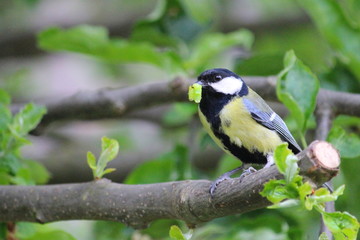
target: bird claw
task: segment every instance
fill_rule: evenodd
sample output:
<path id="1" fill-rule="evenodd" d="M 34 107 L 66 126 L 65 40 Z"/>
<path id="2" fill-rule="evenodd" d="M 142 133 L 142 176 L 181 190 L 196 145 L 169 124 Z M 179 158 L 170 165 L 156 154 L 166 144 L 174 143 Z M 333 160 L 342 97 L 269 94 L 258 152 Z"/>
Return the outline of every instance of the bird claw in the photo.
<path id="1" fill-rule="evenodd" d="M 220 176 L 219 178 L 212 182 L 212 183 L 209 190 L 211 197 L 214 197 L 214 193 L 217 187 L 221 182 L 225 180 L 230 179 L 230 177 L 226 176 Z"/>
<path id="2" fill-rule="evenodd" d="M 247 176 L 255 172 L 256 172 L 258 171 L 254 168 L 252 167 L 248 167 L 250 168 L 245 169 L 241 175 L 239 176 L 240 182 Z"/>
<path id="3" fill-rule="evenodd" d="M 222 182 L 226 180 L 230 179 L 230 176 L 237 171 L 243 169 L 240 167 L 224 174 L 217 179 L 213 182 L 212 183 L 209 190 L 211 197 L 214 197 L 214 193 L 217 188 L 218 185 Z M 252 167 L 248 167 L 250 168 L 245 169 L 241 175 L 240 174 L 240 178 L 239 176 L 240 182 L 244 179 L 243 178 L 251 174 L 252 173 L 258 171 Z"/>

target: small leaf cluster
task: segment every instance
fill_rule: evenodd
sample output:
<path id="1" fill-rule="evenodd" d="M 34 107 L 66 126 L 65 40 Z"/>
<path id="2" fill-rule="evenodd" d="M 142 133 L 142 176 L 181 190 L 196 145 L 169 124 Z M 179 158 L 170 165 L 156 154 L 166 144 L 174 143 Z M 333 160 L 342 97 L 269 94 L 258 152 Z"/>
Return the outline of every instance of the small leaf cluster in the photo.
<path id="1" fill-rule="evenodd" d="M 349 5 L 347 6 L 341 6 L 342 4 L 336 1 L 322 0 L 305 0 L 303 1 L 297 1 L 301 4 L 311 17 L 324 37 L 334 50 L 336 51 L 339 58 L 352 73 L 356 76 L 358 81 L 360 80 L 360 45 L 359 41 L 360 37 L 360 31 L 358 23 L 355 19 L 358 18 L 359 5 L 357 1 L 345 1 L 344 5 Z"/>
<path id="2" fill-rule="evenodd" d="M 6 185 L 11 184 L 29 185 L 36 184 L 43 184 L 47 182 L 49 177 L 49 174 L 43 166 L 37 162 L 22 158 L 20 150 L 24 145 L 32 143 L 27 138 L 28 133 L 37 126 L 42 117 L 46 112 L 46 108 L 30 103 L 25 105 L 19 112 L 14 115 L 11 112 L 9 108 L 10 101 L 10 97 L 4 90 L 0 89 L 0 184 Z"/>
<path id="3" fill-rule="evenodd" d="M 0 89 L 0 185 L 7 185 L 11 184 L 24 185 L 45 184 L 51 176 L 43 165 L 35 161 L 24 158 L 21 153 L 21 149 L 23 146 L 31 143 L 27 136 L 29 132 L 37 126 L 43 116 L 46 112 L 46 108 L 31 103 L 27 104 L 17 113 L 13 115 L 10 110 L 9 106 L 11 101 L 10 97 L 4 90 Z M 51 239 L 74 240 L 71 235 L 61 230 L 56 230 L 39 224 L 29 223 L 17 223 L 15 237 L 25 240 L 44 239 Z M 0 239 L 5 239 L 7 234 L 6 223 L 0 223 Z"/>
<path id="4" fill-rule="evenodd" d="M 299 174 L 297 159 L 287 147 L 287 143 L 277 146 L 274 155 L 274 159 L 279 172 L 284 175 L 284 179 L 276 180 L 271 180 L 267 183 L 265 185 L 261 195 L 265 197 L 274 204 L 272 208 L 295 206 L 299 204 L 309 211 L 314 209 L 320 213 L 326 225 L 334 235 L 336 239 L 355 239 L 360 226 L 356 218 L 347 212 L 339 212 L 327 213 L 325 210 L 324 203 L 337 200 L 338 196 L 342 195 L 344 190 L 344 185 L 340 187 L 331 194 L 328 189 L 322 188 L 315 190 L 312 187 L 308 182 L 303 183 L 303 178 Z"/>
<path id="5" fill-rule="evenodd" d="M 110 173 L 116 170 L 115 168 L 106 168 L 108 163 L 114 159 L 118 154 L 119 148 L 119 144 L 116 139 L 111 139 L 106 137 L 102 137 L 101 142 L 101 153 L 97 161 L 96 158 L 94 154 L 90 152 L 87 153 L 87 162 L 93 173 L 94 179 L 101 179 L 104 174 Z"/>
<path id="6" fill-rule="evenodd" d="M 295 52 L 291 50 L 286 53 L 284 60 L 284 69 L 278 74 L 277 89 L 277 95 L 280 101 L 282 101 L 289 110 L 295 120 L 304 146 L 307 146 L 304 137 L 307 128 L 307 124 L 315 109 L 316 103 L 316 97 L 319 90 L 319 81 L 316 76 L 312 72 L 309 67 L 302 63 L 302 61 L 296 57 Z"/>
<path id="7" fill-rule="evenodd" d="M 284 174 L 285 180 L 271 181 L 265 190 L 272 193 L 267 197 L 278 206 L 283 206 L 296 205 L 300 202 L 308 210 L 314 209 L 321 213 L 324 221 L 337 239 L 355 239 L 358 231 L 358 222 L 354 217 L 346 212 L 326 213 L 323 206 L 325 202 L 336 200 L 338 196 L 342 194 L 344 187 L 341 187 L 332 194 L 326 189 L 322 188 L 313 192 L 311 186 L 307 183 L 302 184 L 302 178 L 295 177 L 299 181 L 295 182 L 289 182 L 289 178 L 294 177 L 285 172 L 281 162 L 277 162 L 280 172 Z M 278 97 L 288 108 L 296 124 L 296 129 L 298 129 L 303 145 L 306 146 L 305 133 L 310 125 L 316 104 L 316 98 L 319 88 L 319 80 L 306 65 L 296 57 L 293 51 L 289 51 L 285 56 L 284 61 L 284 70 L 278 75 L 277 90 Z M 359 119 L 354 117 L 340 116 L 335 120 L 332 128 L 328 136 L 328 141 L 332 143 L 340 152 L 342 158 L 349 158 L 353 159 L 360 157 L 360 139 L 358 135 L 347 131 L 355 125 L 359 125 Z M 289 157 L 286 162 L 290 168 L 288 171 L 292 172 L 294 166 Z M 305 5 L 311 2 L 316 5 L 323 1 L 315 2 L 310 0 L 304 2 Z M 337 223 L 336 216 L 343 219 L 343 223 Z M 323 7 L 334 4 L 328 2 L 323 2 Z M 315 20 L 319 20 L 320 15 L 317 15 Z M 327 10 L 333 11 L 333 6 Z M 349 163 L 345 160 L 343 165 Z M 283 202 L 284 199 L 292 199 Z M 314 9 L 309 10 L 314 12 Z"/>
<path id="8" fill-rule="evenodd" d="M 217 9 L 214 4 L 206 3 L 195 4 L 193 1 L 183 0 L 175 0 L 171 1 L 159 0 L 157 6 L 149 16 L 136 24 L 129 39 L 117 38 L 110 38 L 107 29 L 99 26 L 82 25 L 67 29 L 62 29 L 58 27 L 52 27 L 44 30 L 38 34 L 38 44 L 40 48 L 49 51 L 67 51 L 84 54 L 100 59 L 106 62 L 117 64 L 130 63 L 141 63 L 150 64 L 164 71 L 170 76 L 187 75 L 197 74 L 213 64 L 213 60 L 230 47 L 239 46 L 249 50 L 253 42 L 253 37 L 252 33 L 246 30 L 237 30 L 226 34 L 220 33 L 210 33 L 206 31 L 210 26 L 211 20 L 208 16 Z"/>

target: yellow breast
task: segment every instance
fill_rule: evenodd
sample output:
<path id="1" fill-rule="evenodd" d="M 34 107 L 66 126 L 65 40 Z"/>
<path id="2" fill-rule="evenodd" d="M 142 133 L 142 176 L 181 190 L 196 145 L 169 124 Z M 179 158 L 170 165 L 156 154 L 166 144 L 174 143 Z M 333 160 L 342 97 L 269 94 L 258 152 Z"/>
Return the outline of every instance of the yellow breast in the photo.
<path id="1" fill-rule="evenodd" d="M 278 145 L 282 143 L 282 141 L 276 132 L 264 127 L 253 119 L 248 111 L 244 105 L 241 98 L 235 98 L 223 108 L 219 115 L 221 122 L 222 130 L 225 134 L 229 136 L 232 142 L 239 146 L 243 146 L 251 152 L 253 152 L 256 150 L 265 154 L 268 153 L 273 152 Z"/>
<path id="2" fill-rule="evenodd" d="M 220 148 L 226 152 L 231 155 L 231 152 L 228 151 L 222 143 L 214 134 L 209 123 L 206 119 L 206 118 L 199 109 L 199 117 L 202 124 L 203 124 L 204 128 L 209 135 Z"/>

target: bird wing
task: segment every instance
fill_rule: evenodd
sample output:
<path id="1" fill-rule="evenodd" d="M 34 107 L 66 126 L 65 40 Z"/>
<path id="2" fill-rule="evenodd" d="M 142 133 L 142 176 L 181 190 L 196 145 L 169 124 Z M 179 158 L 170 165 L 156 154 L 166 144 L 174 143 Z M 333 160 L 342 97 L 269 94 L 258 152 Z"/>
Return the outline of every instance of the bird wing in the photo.
<path id="1" fill-rule="evenodd" d="M 288 129 L 285 123 L 267 104 L 259 95 L 250 89 L 249 90 L 249 94 L 243 97 L 243 102 L 247 109 L 251 114 L 252 118 L 259 123 L 269 129 L 277 132 L 283 140 L 289 143 L 291 145 L 289 146 L 293 151 L 295 153 L 302 151 L 300 147 L 297 143 Z"/>

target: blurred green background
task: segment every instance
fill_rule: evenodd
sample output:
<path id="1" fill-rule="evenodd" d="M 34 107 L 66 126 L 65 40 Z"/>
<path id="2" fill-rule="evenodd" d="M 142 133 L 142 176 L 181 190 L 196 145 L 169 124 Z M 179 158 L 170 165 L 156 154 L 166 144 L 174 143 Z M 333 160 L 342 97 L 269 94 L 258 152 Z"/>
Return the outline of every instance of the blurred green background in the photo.
<path id="1" fill-rule="evenodd" d="M 360 2 L 356 0 L 307 0 L 303 1 L 275 0 L 196 0 L 157 1 L 125 0 L 89 1 L 73 0 L 18 0 L 0 2 L 0 87 L 10 93 L 13 103 L 40 102 L 49 99 L 63 99 L 79 91 L 94 90 L 105 87 L 119 87 L 159 81 L 169 81 L 177 77 L 194 78 L 205 69 L 215 67 L 226 67 L 243 76 L 275 76 L 284 68 L 283 60 L 286 51 L 293 49 L 297 57 L 318 76 L 322 88 L 355 93 L 360 93 Z M 110 165 L 118 170 L 108 175 L 113 181 L 132 184 L 189 179 L 214 179 L 225 171 L 238 166 L 240 162 L 224 155 L 204 133 L 195 115 L 196 107 L 192 104 L 177 103 L 170 105 L 163 105 L 132 113 L 123 118 L 92 121 L 55 122 L 39 137 L 29 136 L 32 144 L 22 148 L 23 158 L 41 162 L 48 170 L 50 184 L 88 181 L 92 180 L 91 171 L 86 165 L 86 151 L 100 152 L 100 138 L 105 135 L 118 140 L 120 144 L 120 154 Z M 264 209 L 245 214 L 217 219 L 196 228 L 193 239 L 317 239 L 321 216 L 296 208 L 272 210 Z M 50 231 L 54 239 L 102 240 L 119 239 L 170 239 L 168 233 L 171 225 L 176 224 L 186 230 L 185 223 L 173 220 L 160 220 L 151 224 L 147 230 L 136 231 L 118 223 L 94 221 L 72 221 L 47 224 L 46 228 L 33 224 L 21 223 L 18 228 L 18 238 L 23 239 L 51 239 L 44 232 Z M 335 120 L 329 139 L 339 148 L 342 154 L 341 172 L 334 180 L 335 187 L 346 183 L 345 194 L 335 203 L 338 210 L 347 211 L 359 218 L 360 208 L 358 201 L 360 194 L 360 158 L 359 117 L 339 116 Z M 313 118 L 307 126 L 307 141 L 311 142 L 314 137 L 315 122 Z M 294 116 L 285 118 L 289 127 L 297 137 Z M 285 112 L 282 105 L 271 103 L 275 108 Z"/>

